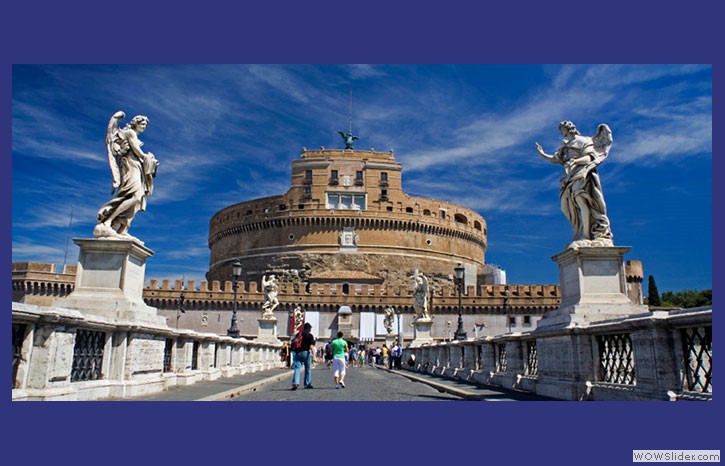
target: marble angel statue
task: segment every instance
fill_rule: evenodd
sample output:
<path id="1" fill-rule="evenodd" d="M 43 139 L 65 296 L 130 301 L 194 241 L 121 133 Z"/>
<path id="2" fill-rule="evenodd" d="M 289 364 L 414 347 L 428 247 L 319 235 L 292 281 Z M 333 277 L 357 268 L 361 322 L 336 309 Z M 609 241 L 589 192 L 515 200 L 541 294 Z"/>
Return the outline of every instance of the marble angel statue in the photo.
<path id="1" fill-rule="evenodd" d="M 124 112 L 118 111 L 111 118 L 107 128 L 106 143 L 108 159 L 112 175 L 112 190 L 113 198 L 101 207 L 98 213 L 98 223 L 94 229 L 94 238 L 133 238 L 127 232 L 137 212 L 145 210 L 147 196 L 152 195 L 154 179 L 159 163 L 151 152 L 145 153 L 142 149 L 143 142 L 139 139 L 139 135 L 144 132 L 150 122 L 146 116 L 139 115 L 134 117 L 123 128 L 119 128 L 119 122 L 126 117 Z"/>
<path id="2" fill-rule="evenodd" d="M 565 138 L 556 152 L 552 155 L 546 154 L 537 142 L 536 147 L 540 156 L 552 163 L 563 165 L 564 173 L 561 179 L 560 199 L 562 211 L 571 224 L 573 231 L 573 239 L 569 247 L 592 246 L 613 246 L 612 235 L 601 184 L 597 168 L 607 157 L 613 142 L 612 131 L 606 124 L 600 124 L 595 135 L 591 137 L 582 136 L 571 121 L 560 122 L 559 130 Z"/>
<path id="3" fill-rule="evenodd" d="M 388 334 L 393 333 L 394 327 L 393 329 L 394 323 L 394 309 L 391 307 L 386 307 L 384 311 L 385 314 L 384 319 L 384 326 Z"/>
<path id="4" fill-rule="evenodd" d="M 416 271 L 410 278 L 414 279 L 413 296 L 414 300 L 413 305 L 416 315 L 416 319 L 430 319 L 429 306 L 429 282 L 426 276 L 416 270 Z"/>
<path id="5" fill-rule="evenodd" d="M 271 317 L 275 308 L 279 305 L 278 295 L 279 289 L 275 275 L 266 276 L 265 274 L 262 278 L 262 286 L 265 296 L 265 301 L 262 306 L 263 313 L 263 317 Z"/>

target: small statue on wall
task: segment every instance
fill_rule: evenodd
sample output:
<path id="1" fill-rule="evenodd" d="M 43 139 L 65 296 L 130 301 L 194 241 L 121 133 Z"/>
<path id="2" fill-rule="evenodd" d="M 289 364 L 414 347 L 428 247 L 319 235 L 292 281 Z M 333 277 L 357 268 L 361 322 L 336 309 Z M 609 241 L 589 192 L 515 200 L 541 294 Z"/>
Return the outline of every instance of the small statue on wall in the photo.
<path id="1" fill-rule="evenodd" d="M 304 312 L 299 305 L 294 308 L 292 315 L 294 332 L 296 332 L 300 330 L 304 321 Z"/>
<path id="2" fill-rule="evenodd" d="M 278 295 L 279 289 L 275 275 L 264 275 L 262 278 L 262 286 L 265 296 L 265 301 L 262 306 L 263 313 L 262 318 L 270 318 L 274 317 L 273 312 L 275 308 L 279 305 Z"/>
<path id="3" fill-rule="evenodd" d="M 429 282 L 427 277 L 423 274 L 416 270 L 416 271 L 410 278 L 414 279 L 413 296 L 414 299 L 413 306 L 416 313 L 416 319 L 430 320 L 429 303 Z"/>
<path id="4" fill-rule="evenodd" d="M 394 309 L 391 307 L 386 307 L 384 311 L 385 313 L 384 322 L 384 326 L 388 334 L 393 333 L 394 327 L 393 329 L 394 321 Z"/>

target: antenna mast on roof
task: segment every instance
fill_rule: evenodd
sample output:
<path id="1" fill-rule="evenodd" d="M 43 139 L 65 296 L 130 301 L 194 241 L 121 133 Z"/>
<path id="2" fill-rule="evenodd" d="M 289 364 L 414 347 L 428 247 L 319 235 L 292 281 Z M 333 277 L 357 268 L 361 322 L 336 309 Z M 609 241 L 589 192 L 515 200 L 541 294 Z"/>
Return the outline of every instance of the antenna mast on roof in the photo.
<path id="1" fill-rule="evenodd" d="M 338 131 L 343 140 L 345 144 L 345 150 L 353 150 L 353 142 L 359 138 L 357 136 L 353 136 L 352 131 L 352 91 L 350 88 L 349 107 L 349 130 L 347 134 L 343 133 L 342 131 Z"/>

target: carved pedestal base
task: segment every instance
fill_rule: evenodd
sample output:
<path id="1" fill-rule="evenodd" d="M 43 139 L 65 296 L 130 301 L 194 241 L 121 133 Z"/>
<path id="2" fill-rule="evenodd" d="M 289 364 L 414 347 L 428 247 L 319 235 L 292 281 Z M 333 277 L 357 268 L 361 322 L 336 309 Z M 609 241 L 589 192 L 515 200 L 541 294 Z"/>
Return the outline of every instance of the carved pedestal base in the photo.
<path id="1" fill-rule="evenodd" d="M 559 264 L 559 274 L 562 302 L 557 310 L 547 312 L 537 325 L 537 329 L 549 329 L 612 319 L 648 312 L 648 307 L 632 303 L 627 295 L 623 256 L 630 247 L 590 247 L 570 248 L 552 258 Z"/>
<path id="2" fill-rule="evenodd" d="M 428 343 L 432 343 L 433 341 L 431 329 L 432 329 L 433 320 L 431 319 L 419 318 L 413 322 L 414 330 L 414 338 L 410 345 L 411 347 L 418 346 Z"/>
<path id="3" fill-rule="evenodd" d="M 258 319 L 259 325 L 259 331 L 258 336 L 256 340 L 262 342 L 278 342 L 277 333 L 277 319 L 273 317 L 271 318 L 263 318 Z"/>
<path id="4" fill-rule="evenodd" d="M 80 253 L 74 291 L 66 297 L 54 300 L 54 306 L 80 310 L 87 313 L 111 318 L 166 326 L 166 318 L 158 315 L 156 308 L 148 306 L 143 302 L 143 292 L 145 277 L 145 260 L 153 255 L 153 251 L 144 246 L 142 242 L 134 239 L 73 239 L 80 248 Z"/>

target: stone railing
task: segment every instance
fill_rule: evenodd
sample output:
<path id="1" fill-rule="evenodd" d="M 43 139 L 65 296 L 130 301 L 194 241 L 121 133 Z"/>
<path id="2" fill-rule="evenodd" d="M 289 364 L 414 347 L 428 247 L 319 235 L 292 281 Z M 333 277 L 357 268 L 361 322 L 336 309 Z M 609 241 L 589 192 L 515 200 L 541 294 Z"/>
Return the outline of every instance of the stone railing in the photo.
<path id="1" fill-rule="evenodd" d="M 712 400 L 712 307 L 672 311 L 659 311 L 625 318 L 554 330 L 542 330 L 457 342 L 440 343 L 408 348 L 402 360 L 407 362 L 406 369 L 523 391 L 561 400 L 637 401 L 642 400 Z"/>
<path id="2" fill-rule="evenodd" d="M 163 326 L 125 322 L 87 314 L 76 310 L 12 303 L 13 387 L 12 400 L 93 400 L 109 398 L 127 398 L 158 392 L 176 385 L 188 385 L 203 380 L 209 380 L 284 366 L 280 358 L 281 345 L 265 343 L 185 330 L 176 330 Z"/>

